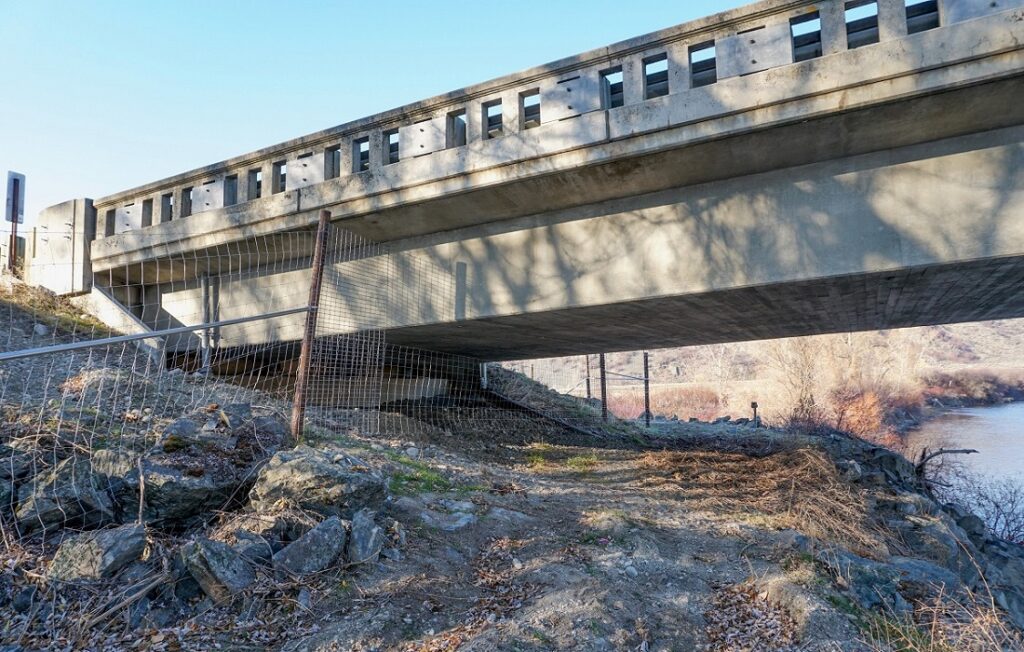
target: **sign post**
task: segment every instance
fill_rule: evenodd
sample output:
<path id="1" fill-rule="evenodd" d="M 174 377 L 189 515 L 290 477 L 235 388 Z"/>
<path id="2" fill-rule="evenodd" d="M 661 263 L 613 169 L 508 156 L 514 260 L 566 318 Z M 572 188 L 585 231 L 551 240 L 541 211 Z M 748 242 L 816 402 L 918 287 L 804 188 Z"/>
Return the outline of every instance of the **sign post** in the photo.
<path id="1" fill-rule="evenodd" d="M 11 230 L 8 255 L 8 268 L 13 274 L 17 267 L 17 225 L 24 223 L 24 209 L 25 175 L 9 171 L 7 178 L 7 196 L 5 207 L 5 220 L 11 223 Z"/>

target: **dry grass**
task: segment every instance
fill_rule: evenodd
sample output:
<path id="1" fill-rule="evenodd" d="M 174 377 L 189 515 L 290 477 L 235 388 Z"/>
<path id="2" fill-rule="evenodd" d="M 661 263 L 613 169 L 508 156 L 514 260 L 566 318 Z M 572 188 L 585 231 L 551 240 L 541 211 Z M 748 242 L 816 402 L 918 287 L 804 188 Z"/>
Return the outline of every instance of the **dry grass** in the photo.
<path id="1" fill-rule="evenodd" d="M 947 594 L 940 595 L 931 603 L 918 606 L 913 617 L 881 616 L 870 619 L 868 629 L 868 644 L 878 652 L 981 652 L 1024 649 L 1024 640 L 1007 622 L 1005 615 L 995 605 L 992 597 L 970 593 L 963 597 L 956 598 Z"/>
<path id="2" fill-rule="evenodd" d="M 641 461 L 642 466 L 660 474 L 648 479 L 648 483 L 657 484 L 668 482 L 698 509 L 730 518 L 759 521 L 766 526 L 782 529 L 791 528 L 824 542 L 843 545 L 863 555 L 875 557 L 885 553 L 887 547 L 883 532 L 871 523 L 865 501 L 858 491 L 840 478 L 831 460 L 821 451 L 810 448 L 801 448 L 762 457 L 731 453 L 707 452 L 667 452 L 647 454 Z"/>

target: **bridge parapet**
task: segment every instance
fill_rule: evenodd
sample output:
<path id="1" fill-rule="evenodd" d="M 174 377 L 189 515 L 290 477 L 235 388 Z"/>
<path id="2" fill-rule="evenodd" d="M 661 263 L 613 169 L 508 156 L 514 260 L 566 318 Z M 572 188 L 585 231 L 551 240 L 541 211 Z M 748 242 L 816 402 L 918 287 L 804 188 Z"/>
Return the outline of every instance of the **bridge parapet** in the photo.
<path id="1" fill-rule="evenodd" d="M 149 228 L 168 228 L 168 222 L 188 220 L 188 232 L 207 229 L 194 223 L 205 218 L 213 228 L 242 211 L 282 215 L 496 167 L 703 120 L 813 92 L 817 86 L 836 88 L 943 63 L 937 59 L 971 56 L 972 41 L 960 41 L 961 51 L 932 52 L 926 33 L 1024 6 L 1024 0 L 863 0 L 845 1 L 770 0 L 691 22 L 328 129 L 226 161 L 95 200 L 98 239 Z M 899 56 L 872 58 L 867 52 L 873 44 L 909 39 Z M 846 60 L 842 69 L 826 63 L 832 57 L 863 48 L 866 54 Z M 788 66 L 802 66 L 798 75 L 768 77 L 765 73 Z M 111 241 L 110 246 L 121 251 L 124 242 Z"/>

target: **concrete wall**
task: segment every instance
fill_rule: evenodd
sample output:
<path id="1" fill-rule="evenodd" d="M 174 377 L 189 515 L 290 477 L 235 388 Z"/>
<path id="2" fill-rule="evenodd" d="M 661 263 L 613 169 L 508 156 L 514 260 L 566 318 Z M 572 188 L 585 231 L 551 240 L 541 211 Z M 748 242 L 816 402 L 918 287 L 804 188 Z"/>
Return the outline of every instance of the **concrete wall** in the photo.
<path id="1" fill-rule="evenodd" d="M 53 206 L 41 212 L 28 240 L 26 264 L 26 280 L 33 285 L 44 287 L 58 294 L 65 295 L 86 293 L 91 289 L 92 281 L 90 246 L 95 237 L 96 229 L 96 213 L 90 199 L 75 199 Z"/>

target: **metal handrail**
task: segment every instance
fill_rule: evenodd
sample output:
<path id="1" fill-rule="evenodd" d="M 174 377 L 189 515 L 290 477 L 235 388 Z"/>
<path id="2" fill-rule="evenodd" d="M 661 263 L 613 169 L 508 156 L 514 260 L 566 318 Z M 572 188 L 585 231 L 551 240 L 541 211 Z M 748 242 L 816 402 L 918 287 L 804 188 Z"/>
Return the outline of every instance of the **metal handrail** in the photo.
<path id="1" fill-rule="evenodd" d="M 53 345 L 0 353 L 0 362 L 25 358 L 54 353 L 59 353 L 156 338 L 170 335 L 187 333 L 215 328 L 309 312 L 309 306 L 300 307 L 247 317 L 242 317 L 190 326 L 176 327 L 144 333 L 118 336 L 94 340 Z"/>

